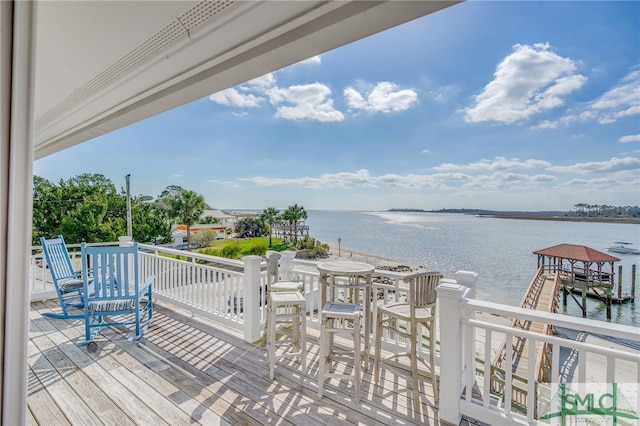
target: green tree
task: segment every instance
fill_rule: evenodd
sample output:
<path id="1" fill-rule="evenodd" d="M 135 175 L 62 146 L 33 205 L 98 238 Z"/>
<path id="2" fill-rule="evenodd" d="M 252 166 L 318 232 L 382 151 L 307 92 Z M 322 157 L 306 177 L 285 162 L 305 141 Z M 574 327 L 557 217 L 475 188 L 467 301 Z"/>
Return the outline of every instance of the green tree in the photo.
<path id="1" fill-rule="evenodd" d="M 57 186 L 40 177 L 34 176 L 33 196 L 34 200 L 33 243 L 38 244 L 39 237 L 51 238 L 62 233 L 68 243 L 109 241 L 115 241 L 119 235 L 124 235 L 126 226 L 126 201 L 123 194 L 119 194 L 113 183 L 103 175 L 85 173 L 65 181 L 61 180 Z"/>
<path id="2" fill-rule="evenodd" d="M 159 197 L 159 201 L 160 205 L 164 206 L 169 218 L 177 219 L 181 224 L 186 226 L 187 230 L 187 249 L 191 251 L 191 226 L 197 223 L 207 206 L 203 196 L 193 191 L 186 190 L 179 186 L 171 185 L 166 188 Z"/>
<path id="3" fill-rule="evenodd" d="M 32 231 L 32 244 L 36 245 L 40 244 L 39 237 L 51 238 L 58 235 L 62 217 L 61 202 L 62 197 L 60 188 L 55 185 L 48 180 L 38 176 L 34 176 L 33 191 L 33 208 Z"/>
<path id="4" fill-rule="evenodd" d="M 171 227 L 165 211 L 156 204 L 151 196 L 140 195 L 132 198 L 131 202 L 132 220 L 133 240 L 144 243 L 154 243 L 159 240 L 162 242 L 167 242 L 171 240 Z"/>
<path id="5" fill-rule="evenodd" d="M 273 207 L 268 207 L 262 212 L 260 217 L 264 223 L 268 224 L 269 228 L 269 247 L 272 247 L 272 228 L 273 224 L 279 220 L 280 214 L 279 210 L 278 210 Z"/>
<path id="6" fill-rule="evenodd" d="M 235 227 L 235 231 L 238 236 L 242 238 L 247 238 L 258 237 L 266 235 L 268 231 L 266 228 L 266 224 L 260 218 L 246 217 L 237 221 Z"/>
<path id="7" fill-rule="evenodd" d="M 210 246 L 212 242 L 214 242 L 217 238 L 217 232 L 212 230 L 199 230 L 198 232 L 194 232 L 193 239 L 197 248 L 204 248 Z"/>
<path id="8" fill-rule="evenodd" d="M 220 221 L 216 218 L 212 216 L 206 216 L 200 220 L 200 223 L 203 224 L 218 224 L 219 222 Z"/>
<path id="9" fill-rule="evenodd" d="M 297 241 L 297 226 L 299 221 L 302 220 L 307 219 L 307 213 L 304 207 L 295 204 L 290 206 L 283 212 L 282 217 L 285 220 L 289 222 L 290 232 L 290 238 L 293 231 L 293 237 L 294 245 Z"/>

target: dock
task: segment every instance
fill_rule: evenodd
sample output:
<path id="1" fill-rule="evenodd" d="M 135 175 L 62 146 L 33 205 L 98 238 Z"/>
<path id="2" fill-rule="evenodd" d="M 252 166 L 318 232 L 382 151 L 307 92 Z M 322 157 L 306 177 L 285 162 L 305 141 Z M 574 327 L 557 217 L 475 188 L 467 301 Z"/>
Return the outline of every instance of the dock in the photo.
<path id="1" fill-rule="evenodd" d="M 540 267 L 529 285 L 519 306 L 523 308 L 547 312 L 557 313 L 559 294 L 561 287 L 561 282 L 557 274 L 544 273 L 544 268 Z M 516 337 L 511 342 L 513 349 L 513 362 L 511 367 L 514 378 L 527 382 L 524 378 L 528 377 L 528 365 L 529 343 L 526 338 Z M 536 361 L 537 377 L 539 381 L 548 381 L 548 369 L 550 357 L 550 349 L 542 346 L 536 341 Z M 514 319 L 512 323 L 512 327 L 543 334 L 553 334 L 554 330 L 547 324 L 536 323 L 529 321 Z M 504 363 L 507 341 L 499 352 L 493 364 L 499 371 L 508 368 Z"/>
<path id="2" fill-rule="evenodd" d="M 599 300 L 607 304 L 607 297 L 606 290 L 597 287 L 585 289 L 587 298 Z M 610 297 L 610 303 L 614 304 L 631 303 L 635 301 L 635 297 L 628 293 L 623 293 L 620 297 L 614 292 Z M 582 295 L 582 289 L 574 287 L 567 287 L 567 290 L 574 294 Z"/>
<path id="3" fill-rule="evenodd" d="M 569 244 L 562 244 L 533 252 L 538 256 L 538 268 L 524 295 L 519 307 L 523 308 L 552 313 L 557 313 L 561 292 L 563 306 L 566 306 L 569 295 L 581 308 L 583 317 L 587 316 L 587 298 L 594 299 L 604 302 L 607 310 L 607 318 L 611 320 L 611 304 L 634 302 L 635 284 L 635 264 L 632 270 L 631 294 L 622 292 L 621 267 L 618 274 L 618 287 L 615 286 L 615 263 L 621 259 L 585 246 Z M 503 343 L 491 366 L 491 392 L 496 395 L 504 395 L 507 373 L 510 369 L 512 380 L 511 386 L 513 390 L 511 404 L 526 411 L 527 390 L 529 373 L 529 365 L 533 365 L 536 370 L 533 376 L 538 383 L 550 383 L 552 346 L 537 341 L 533 352 L 530 352 L 528 338 L 513 336 Z M 510 327 L 546 335 L 556 334 L 554 328 L 548 324 L 536 323 L 515 318 Z M 507 345 L 511 345 L 512 359 L 507 361 Z M 534 353 L 536 358 L 533 363 L 529 363 L 530 353 Z M 575 297 L 574 294 L 581 294 L 581 300 Z"/>

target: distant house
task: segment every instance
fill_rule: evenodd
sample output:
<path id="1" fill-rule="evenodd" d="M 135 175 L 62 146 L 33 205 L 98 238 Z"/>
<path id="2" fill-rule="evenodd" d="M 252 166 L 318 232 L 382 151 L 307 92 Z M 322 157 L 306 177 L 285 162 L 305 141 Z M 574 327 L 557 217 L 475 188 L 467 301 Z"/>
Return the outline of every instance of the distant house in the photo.
<path id="1" fill-rule="evenodd" d="M 236 216 L 227 213 L 221 210 L 215 209 L 209 209 L 203 211 L 202 217 L 212 217 L 217 219 L 218 223 L 232 229 L 235 227 L 236 220 Z"/>

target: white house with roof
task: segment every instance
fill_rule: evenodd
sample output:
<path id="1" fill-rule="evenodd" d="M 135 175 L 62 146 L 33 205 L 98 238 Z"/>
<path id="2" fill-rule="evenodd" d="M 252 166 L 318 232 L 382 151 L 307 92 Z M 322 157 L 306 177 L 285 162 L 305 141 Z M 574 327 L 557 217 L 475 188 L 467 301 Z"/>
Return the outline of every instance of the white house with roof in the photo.
<path id="1" fill-rule="evenodd" d="M 211 217 L 215 218 L 220 225 L 223 225 L 228 228 L 234 228 L 236 221 L 236 216 L 227 213 L 221 210 L 217 209 L 207 209 L 202 213 L 202 218 Z"/>

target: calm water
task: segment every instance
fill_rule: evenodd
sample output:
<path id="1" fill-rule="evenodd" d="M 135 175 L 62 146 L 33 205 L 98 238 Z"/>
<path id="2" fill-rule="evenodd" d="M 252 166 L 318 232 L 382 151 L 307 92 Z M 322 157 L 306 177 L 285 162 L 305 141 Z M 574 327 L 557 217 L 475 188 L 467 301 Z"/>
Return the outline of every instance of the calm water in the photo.
<path id="1" fill-rule="evenodd" d="M 307 223 L 310 227 L 310 235 L 319 240 L 336 246 L 340 237 L 342 247 L 389 258 L 411 265 L 421 265 L 431 270 L 439 270 L 446 276 L 451 276 L 458 270 L 471 270 L 479 273 L 478 284 L 478 298 L 513 305 L 518 305 L 537 268 L 537 257 L 533 251 L 564 243 L 584 245 L 603 252 L 615 241 L 631 241 L 636 248 L 640 247 L 640 225 L 502 219 L 477 217 L 470 215 L 391 212 L 359 212 L 309 211 Z M 612 306 L 613 321 L 622 324 L 640 326 L 640 313 L 636 302 Z M 622 260 L 615 265 L 622 265 L 623 291 L 630 292 L 631 268 L 634 263 L 640 269 L 640 256 L 613 254 Z M 588 318 L 606 320 L 604 304 L 595 300 L 588 300 Z M 567 314 L 582 316 L 574 301 L 569 298 Z M 640 298 L 640 280 L 636 276 L 636 296 Z"/>

